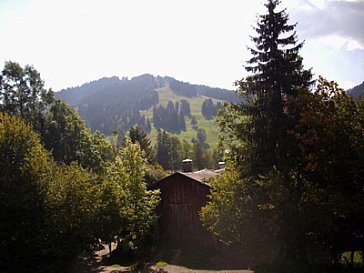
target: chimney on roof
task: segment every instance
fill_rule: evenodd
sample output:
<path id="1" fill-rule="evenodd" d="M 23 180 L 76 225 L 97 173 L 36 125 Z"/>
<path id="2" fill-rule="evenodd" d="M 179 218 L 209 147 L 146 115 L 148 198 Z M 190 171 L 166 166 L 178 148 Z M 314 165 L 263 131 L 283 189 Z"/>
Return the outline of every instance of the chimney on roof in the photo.
<path id="1" fill-rule="evenodd" d="M 219 171 L 220 169 L 224 169 L 225 167 L 225 162 L 224 161 L 220 161 L 219 163 L 218 161 L 218 167 Z"/>
<path id="2" fill-rule="evenodd" d="M 190 159 L 184 159 L 182 162 L 182 172 L 192 172 L 192 160 Z"/>

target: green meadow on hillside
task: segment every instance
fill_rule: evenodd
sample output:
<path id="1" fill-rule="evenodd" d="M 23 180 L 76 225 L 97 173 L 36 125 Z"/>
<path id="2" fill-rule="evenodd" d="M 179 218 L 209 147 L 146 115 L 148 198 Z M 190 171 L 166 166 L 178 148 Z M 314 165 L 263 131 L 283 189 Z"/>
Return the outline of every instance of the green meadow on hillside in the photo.
<path id="1" fill-rule="evenodd" d="M 198 127 L 204 129 L 206 132 L 207 137 L 206 142 L 212 149 L 217 148 L 218 140 L 218 129 L 217 124 L 215 120 L 206 120 L 203 116 L 201 112 L 201 106 L 205 99 L 208 99 L 208 97 L 202 96 L 198 96 L 189 98 L 175 94 L 169 87 L 165 87 L 156 89 L 159 95 L 159 104 L 165 106 L 167 105 L 168 101 L 177 102 L 177 101 L 186 100 L 190 103 L 191 115 L 194 115 L 196 118 L 198 123 Z M 179 134 L 169 133 L 178 137 L 180 141 L 185 140 L 191 143 L 191 139 L 196 138 L 197 131 L 192 128 L 191 123 L 191 119 L 188 117 L 185 118 L 186 127 L 187 131 L 183 131 Z M 153 143 L 156 143 L 157 131 L 152 122 L 152 130 L 150 134 L 150 137 Z M 153 108 L 149 109 L 141 112 L 141 114 L 152 119 L 153 115 Z M 221 101 L 216 99 L 212 99 L 214 103 Z"/>

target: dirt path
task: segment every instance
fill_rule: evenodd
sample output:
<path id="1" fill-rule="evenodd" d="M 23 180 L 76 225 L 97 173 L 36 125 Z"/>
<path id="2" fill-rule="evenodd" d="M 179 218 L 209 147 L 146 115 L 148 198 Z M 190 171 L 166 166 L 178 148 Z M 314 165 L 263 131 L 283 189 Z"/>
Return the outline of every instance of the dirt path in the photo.
<path id="1" fill-rule="evenodd" d="M 79 261 L 72 269 L 71 273 L 113 273 L 130 272 L 130 269 L 128 267 L 124 267 L 108 266 L 102 265 L 102 257 L 108 253 L 108 249 L 105 249 L 95 252 L 93 257 L 85 257 L 79 260 Z M 238 270 L 212 270 L 196 269 L 192 269 L 182 266 L 178 265 L 180 256 L 180 250 L 174 250 L 173 265 L 169 265 L 158 267 L 152 265 L 144 270 L 142 271 L 145 273 L 253 273 L 253 271 L 240 269 Z"/>
<path id="2" fill-rule="evenodd" d="M 129 268 L 125 267 L 107 266 L 103 265 L 102 262 L 102 257 L 108 253 L 108 248 L 103 248 L 105 249 L 95 252 L 93 257 L 86 257 L 80 258 L 80 260 L 74 266 L 71 271 L 71 273 L 111 273 L 128 272 Z M 115 245 L 111 246 L 114 250 L 115 246 Z"/>
<path id="3" fill-rule="evenodd" d="M 190 269 L 185 267 L 173 265 L 167 265 L 167 266 L 159 268 L 154 268 L 155 271 L 153 272 L 168 273 L 253 273 L 253 271 L 247 270 L 202 270 Z"/>

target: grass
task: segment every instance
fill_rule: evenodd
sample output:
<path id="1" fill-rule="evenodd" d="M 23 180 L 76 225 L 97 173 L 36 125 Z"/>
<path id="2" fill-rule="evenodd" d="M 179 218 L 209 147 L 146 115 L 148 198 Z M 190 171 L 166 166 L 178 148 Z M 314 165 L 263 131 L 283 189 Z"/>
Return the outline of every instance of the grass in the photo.
<path id="1" fill-rule="evenodd" d="M 156 268 L 159 268 L 164 267 L 168 265 L 168 263 L 163 261 L 158 261 L 155 265 Z"/>
<path id="2" fill-rule="evenodd" d="M 178 102 L 184 99 L 188 101 L 190 105 L 191 114 L 195 116 L 197 120 L 199 128 L 203 128 L 206 132 L 207 136 L 206 143 L 209 144 L 211 149 L 217 148 L 218 140 L 218 128 L 215 120 L 206 120 L 203 116 L 201 112 L 201 108 L 202 104 L 207 97 L 203 96 L 199 96 L 191 98 L 189 98 L 177 95 L 168 87 L 156 89 L 159 95 L 159 104 L 165 106 L 168 104 L 168 101 Z M 192 138 L 197 138 L 197 133 L 192 127 L 190 118 L 186 117 L 185 120 L 187 130 L 185 132 L 183 131 L 178 134 L 170 134 L 177 136 L 180 141 L 185 140 L 191 143 Z M 157 143 L 156 142 L 157 134 L 157 130 L 152 125 L 152 130 L 150 134 L 150 138 L 153 144 Z M 146 117 L 153 118 L 153 112 L 152 108 L 140 113 Z M 216 99 L 212 99 L 214 103 L 221 101 Z"/>

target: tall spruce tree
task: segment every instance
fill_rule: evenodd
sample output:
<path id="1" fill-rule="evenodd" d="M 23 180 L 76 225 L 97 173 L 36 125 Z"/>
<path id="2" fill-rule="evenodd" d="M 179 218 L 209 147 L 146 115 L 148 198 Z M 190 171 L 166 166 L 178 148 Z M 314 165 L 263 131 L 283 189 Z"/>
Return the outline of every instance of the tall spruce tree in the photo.
<path id="1" fill-rule="evenodd" d="M 151 140 L 148 137 L 147 133 L 145 132 L 143 127 L 139 126 L 134 126 L 129 129 L 127 134 L 127 138 L 123 139 L 125 144 L 128 137 L 129 138 L 131 142 L 135 144 L 137 142 L 139 143 L 140 147 L 145 154 L 146 160 L 147 158 L 148 163 L 154 163 L 155 161 L 155 152 L 151 144 Z"/>
<path id="2" fill-rule="evenodd" d="M 304 42 L 298 42 L 295 30 L 296 24 L 290 25 L 286 10 L 276 11 L 280 2 L 279 0 L 268 0 L 265 6 L 268 12 L 266 14 L 260 15 L 255 29 L 257 36 L 251 38 L 255 46 L 249 49 L 252 55 L 245 68 L 250 75 L 238 82 L 240 94 L 250 98 L 249 103 L 235 106 L 235 110 L 242 111 L 252 117 L 245 133 L 245 141 L 252 142 L 254 149 L 251 159 L 255 162 L 253 167 L 257 173 L 268 171 L 273 165 L 279 165 L 281 159 L 292 153 L 290 145 L 287 141 L 287 130 L 295 124 L 294 116 L 288 115 L 284 105 L 292 97 L 296 97 L 311 85 L 312 71 L 303 69 L 302 58 L 299 54 Z"/>
<path id="3" fill-rule="evenodd" d="M 292 272 L 293 264 L 297 265 L 298 260 L 309 260 L 309 252 L 299 251 L 307 241 L 306 231 L 302 221 L 307 215 L 300 205 L 303 196 L 302 177 L 295 176 L 300 167 L 301 153 L 294 131 L 300 121 L 300 110 L 293 106 L 292 102 L 300 100 L 310 87 L 312 75 L 310 70 L 305 70 L 299 52 L 303 45 L 298 41 L 295 30 L 295 24 L 291 25 L 285 9 L 277 11 L 280 0 L 267 0 L 265 5 L 267 12 L 259 16 L 255 30 L 257 34 L 252 39 L 254 46 L 249 49 L 252 55 L 245 68 L 250 75 L 238 82 L 238 94 L 245 98 L 242 102 L 228 105 L 224 110 L 220 125 L 223 140 L 231 152 L 227 155 L 230 162 L 225 175 L 218 177 L 213 185 L 212 200 L 202 211 L 203 222 L 223 240 L 236 245 L 251 264 L 271 264 L 275 266 L 288 265 L 283 269 L 274 272 Z"/>
<path id="4" fill-rule="evenodd" d="M 161 165 L 164 169 L 170 169 L 170 164 L 169 159 L 170 161 L 169 141 L 169 136 L 166 132 L 162 130 L 158 130 L 157 141 L 157 146 L 156 159 L 157 163 Z"/>

